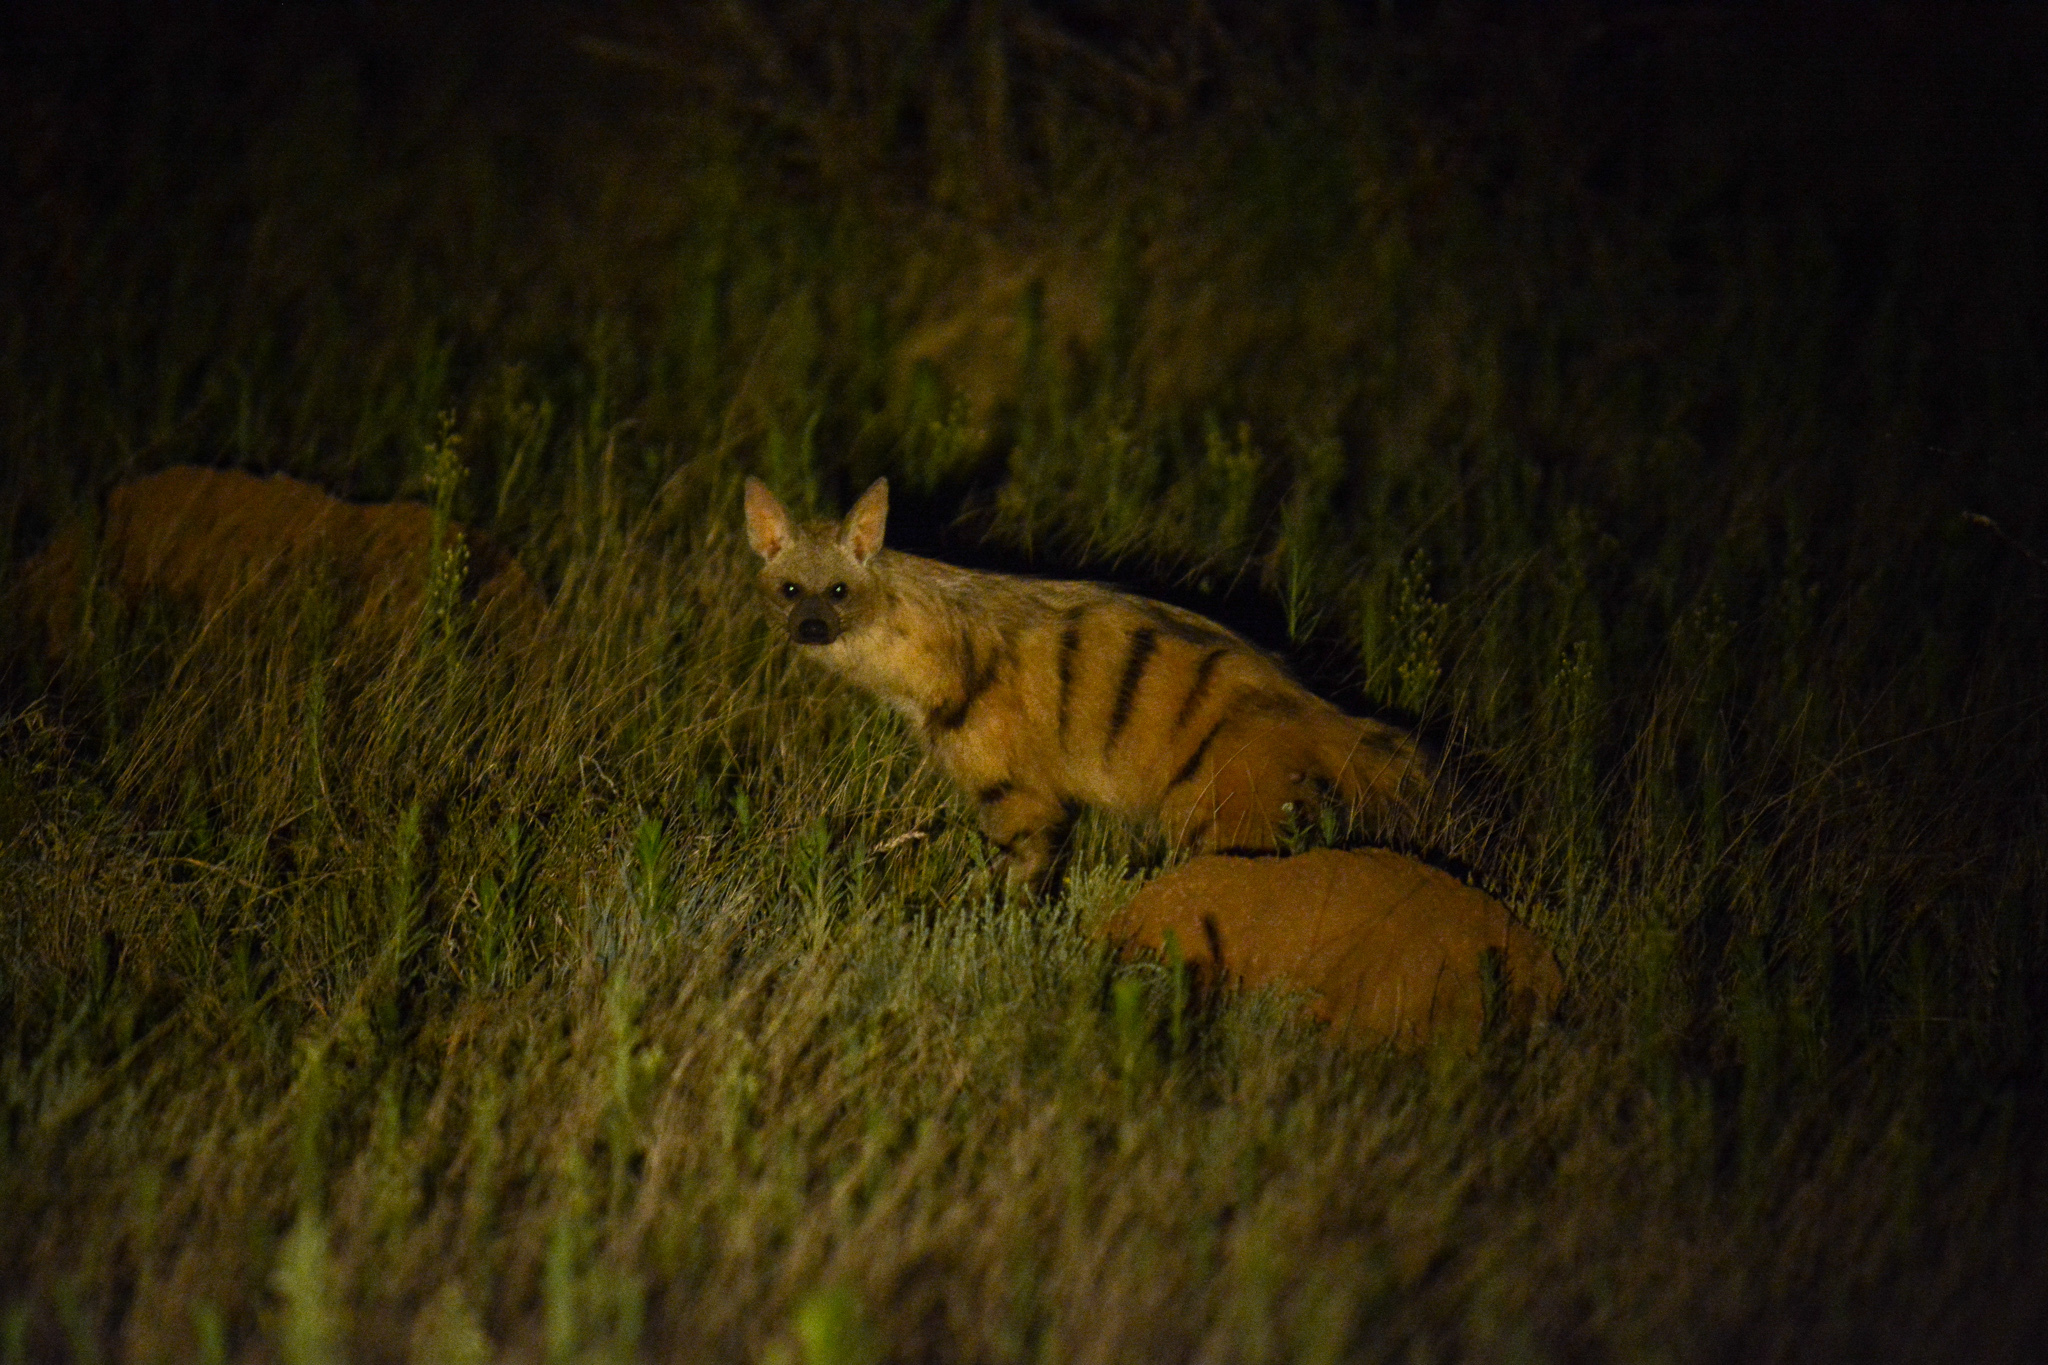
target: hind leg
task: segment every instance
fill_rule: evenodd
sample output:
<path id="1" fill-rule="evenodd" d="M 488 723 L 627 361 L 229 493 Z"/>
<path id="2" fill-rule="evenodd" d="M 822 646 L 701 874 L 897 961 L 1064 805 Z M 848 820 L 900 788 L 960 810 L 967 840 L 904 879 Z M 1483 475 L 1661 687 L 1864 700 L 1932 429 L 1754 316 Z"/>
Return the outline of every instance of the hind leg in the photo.
<path id="1" fill-rule="evenodd" d="M 1278 848 L 1283 832 L 1308 807 L 1313 795 L 1306 765 L 1290 762 L 1291 755 L 1271 752 L 1256 730 L 1225 743 L 1220 735 L 1212 758 L 1199 773 L 1169 789 L 1160 806 L 1162 828 L 1175 846 L 1201 852 L 1270 852 Z"/>

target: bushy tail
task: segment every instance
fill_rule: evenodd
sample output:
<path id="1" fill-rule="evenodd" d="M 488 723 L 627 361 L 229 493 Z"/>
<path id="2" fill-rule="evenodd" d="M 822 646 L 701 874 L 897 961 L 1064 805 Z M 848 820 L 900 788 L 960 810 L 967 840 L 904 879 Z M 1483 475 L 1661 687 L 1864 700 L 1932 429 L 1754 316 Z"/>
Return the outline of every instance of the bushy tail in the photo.
<path id="1" fill-rule="evenodd" d="M 1348 803 L 1389 831 L 1412 832 L 1432 789 L 1432 764 L 1413 736 L 1399 728 L 1376 721 L 1348 716 L 1333 709 L 1316 728 L 1317 773 Z"/>

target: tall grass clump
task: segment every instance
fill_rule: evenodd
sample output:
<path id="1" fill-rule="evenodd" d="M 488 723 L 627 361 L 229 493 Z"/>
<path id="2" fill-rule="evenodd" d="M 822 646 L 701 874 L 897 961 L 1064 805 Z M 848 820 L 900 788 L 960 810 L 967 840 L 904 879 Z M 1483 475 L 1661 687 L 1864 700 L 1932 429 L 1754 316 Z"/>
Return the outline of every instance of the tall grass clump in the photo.
<path id="1" fill-rule="evenodd" d="M 10 214 L 0 221 L 0 429 L 9 630 L 0 664 L 0 1360 L 1324 1360 L 1446 1358 L 2024 1358 L 2042 1333 L 2042 1033 L 2048 947 L 2043 323 L 2022 284 L 2038 278 L 2041 27 L 2017 11 L 1970 30 L 1898 13 L 1871 25 L 1619 7 L 1565 27 L 1469 8 L 1363 19 L 1332 8 L 775 5 L 419 12 L 308 9 L 33 23 L 0 47 Z M 1415 724 L 1444 756 L 1444 790 L 1417 849 L 1497 893 L 1556 949 L 1569 989 L 1555 1023 L 1463 1054 L 1339 1046 L 1284 995 L 1195 992 L 1178 962 L 1118 962 L 1090 933 L 1167 859 L 1150 835 L 1089 817 L 1062 896 L 1007 904 L 989 849 L 897 719 L 792 657 L 752 609 L 738 489 L 750 472 L 818 515 L 889 474 L 893 544 L 987 567 L 1113 579 L 1225 619 L 1341 702 Z M 362 613 L 327 566 L 279 575 L 207 612 L 78 562 L 79 619 L 52 637 L 25 566 L 49 543 L 91 543 L 110 486 L 181 461 L 296 474 L 345 496 L 429 503 L 437 551 L 408 612 Z M 455 523 L 508 544 L 550 599 L 533 631 L 499 631 L 462 600 Z"/>

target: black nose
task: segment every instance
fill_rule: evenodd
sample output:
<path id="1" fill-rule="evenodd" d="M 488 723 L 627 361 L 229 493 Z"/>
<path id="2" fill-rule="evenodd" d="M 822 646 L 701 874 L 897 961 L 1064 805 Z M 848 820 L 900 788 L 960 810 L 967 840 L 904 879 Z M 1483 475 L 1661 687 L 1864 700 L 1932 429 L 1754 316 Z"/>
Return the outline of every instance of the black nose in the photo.
<path id="1" fill-rule="evenodd" d="M 833 638 L 831 628 L 826 621 L 818 617 L 808 617 L 792 623 L 794 638 L 801 644 L 820 645 L 829 644 Z"/>

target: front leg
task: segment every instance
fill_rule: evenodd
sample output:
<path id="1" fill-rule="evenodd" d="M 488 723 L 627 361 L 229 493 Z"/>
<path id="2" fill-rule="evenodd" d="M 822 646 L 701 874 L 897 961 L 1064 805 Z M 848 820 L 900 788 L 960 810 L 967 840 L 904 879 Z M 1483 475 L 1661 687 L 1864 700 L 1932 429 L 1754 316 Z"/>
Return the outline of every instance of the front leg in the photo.
<path id="1" fill-rule="evenodd" d="M 976 794 L 983 832 L 1003 852 L 1007 866 L 1006 882 L 1011 890 L 1032 897 L 1048 893 L 1056 881 L 1065 835 L 1075 816 L 1072 808 L 1049 792 L 1019 786 L 1007 780 L 982 787 Z"/>

